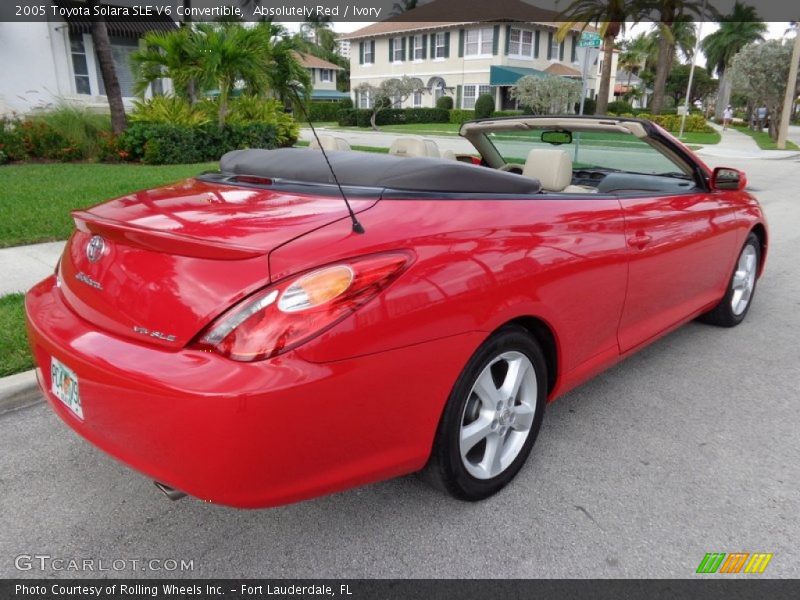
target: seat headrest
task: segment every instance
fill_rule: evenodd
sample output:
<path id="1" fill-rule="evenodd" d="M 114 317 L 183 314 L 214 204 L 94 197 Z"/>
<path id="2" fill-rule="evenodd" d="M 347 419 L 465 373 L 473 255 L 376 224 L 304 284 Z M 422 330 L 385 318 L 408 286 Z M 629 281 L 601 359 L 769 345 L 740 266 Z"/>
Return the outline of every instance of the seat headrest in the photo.
<path id="1" fill-rule="evenodd" d="M 440 156 L 437 144 L 433 141 L 419 136 L 399 136 L 392 143 L 389 150 L 390 155 L 409 157 L 432 157 L 437 158 Z"/>
<path id="2" fill-rule="evenodd" d="M 320 144 L 325 151 L 350 151 L 351 149 L 350 144 L 344 138 L 327 134 L 318 135 L 320 143 L 318 143 L 316 139 L 312 139 L 309 145 L 309 149 L 320 150 Z"/>
<path id="3" fill-rule="evenodd" d="M 544 191 L 561 192 L 571 183 L 573 175 L 572 168 L 572 160 L 565 151 L 556 149 L 531 149 L 528 154 L 523 170 L 523 175 L 539 180 Z"/>

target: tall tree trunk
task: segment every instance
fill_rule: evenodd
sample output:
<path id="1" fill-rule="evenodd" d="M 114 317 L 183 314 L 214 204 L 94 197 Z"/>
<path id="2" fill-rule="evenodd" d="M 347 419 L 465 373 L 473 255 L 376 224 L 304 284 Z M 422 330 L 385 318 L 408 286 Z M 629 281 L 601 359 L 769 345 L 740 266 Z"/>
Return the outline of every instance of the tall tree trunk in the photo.
<path id="1" fill-rule="evenodd" d="M 662 33 L 659 37 L 659 50 L 654 87 L 650 110 L 652 114 L 660 114 L 664 108 L 665 90 L 666 82 L 671 69 L 675 51 L 674 44 L 669 38 Z"/>
<path id="2" fill-rule="evenodd" d="M 218 122 L 220 129 L 224 127 L 228 111 L 228 103 L 230 88 L 230 86 L 225 82 L 220 81 L 219 88 L 219 99 Z"/>
<path id="3" fill-rule="evenodd" d="M 197 96 L 196 81 L 194 78 L 190 78 L 186 85 L 186 93 L 189 103 L 194 105 L 197 101 Z M 181 23 L 181 27 L 191 29 L 192 25 L 191 8 L 192 4 L 191 0 L 183 0 L 184 14 L 186 15 Z"/>
<path id="4" fill-rule="evenodd" d="M 601 76 L 596 105 L 596 114 L 601 115 L 605 115 L 607 111 L 610 86 L 610 81 L 613 58 L 614 42 L 614 36 L 607 36 L 604 40 L 604 45 L 603 62 Z"/>
<path id="5" fill-rule="evenodd" d="M 717 94 L 717 99 L 715 105 L 715 119 L 722 120 L 725 107 L 729 104 L 732 90 L 732 81 L 727 69 L 724 69 L 719 75 L 719 86 Z"/>
<path id="6" fill-rule="evenodd" d="M 117 76 L 113 60 L 111 45 L 105 20 L 101 17 L 96 17 L 92 26 L 92 38 L 100 69 L 110 110 L 112 130 L 115 134 L 120 134 L 126 129 L 127 123 L 120 85 Z M 99 0 L 89 0 L 88 5 L 90 11 L 94 14 L 94 7 L 99 4 Z"/>

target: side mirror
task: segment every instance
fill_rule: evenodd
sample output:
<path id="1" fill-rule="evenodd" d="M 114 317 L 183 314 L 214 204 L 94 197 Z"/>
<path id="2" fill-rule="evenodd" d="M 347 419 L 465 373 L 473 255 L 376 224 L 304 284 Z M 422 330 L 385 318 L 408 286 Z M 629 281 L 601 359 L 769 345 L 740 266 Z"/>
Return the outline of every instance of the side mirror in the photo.
<path id="1" fill-rule="evenodd" d="M 714 169 L 711 179 L 711 188 L 717 190 L 732 190 L 739 191 L 744 189 L 747 184 L 747 179 L 745 173 L 736 169 L 724 167 L 718 167 Z"/>

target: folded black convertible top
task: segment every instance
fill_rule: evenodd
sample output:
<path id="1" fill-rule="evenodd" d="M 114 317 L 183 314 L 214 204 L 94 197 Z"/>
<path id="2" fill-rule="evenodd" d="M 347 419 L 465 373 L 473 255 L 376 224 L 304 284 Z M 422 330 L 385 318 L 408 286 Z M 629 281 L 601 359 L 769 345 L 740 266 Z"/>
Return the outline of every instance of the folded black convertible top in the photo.
<path id="1" fill-rule="evenodd" d="M 523 176 L 446 159 L 409 157 L 402 157 L 354 151 L 334 151 L 327 154 L 341 184 L 347 186 L 359 186 L 425 192 L 509 194 L 536 194 L 542 189 L 538 180 Z M 224 174 L 247 175 L 309 183 L 333 184 L 334 180 L 319 150 L 287 148 L 272 150 L 253 149 L 232 151 L 224 155 L 220 162 L 220 169 Z"/>

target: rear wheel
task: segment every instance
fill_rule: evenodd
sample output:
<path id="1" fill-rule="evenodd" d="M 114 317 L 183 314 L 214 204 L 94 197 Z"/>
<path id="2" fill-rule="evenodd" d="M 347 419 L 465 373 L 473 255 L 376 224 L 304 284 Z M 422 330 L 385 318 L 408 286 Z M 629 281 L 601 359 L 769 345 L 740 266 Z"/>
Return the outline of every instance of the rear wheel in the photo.
<path id="1" fill-rule="evenodd" d="M 756 288 L 758 269 L 760 264 L 761 248 L 760 241 L 756 235 L 751 231 L 741 251 L 729 283 L 726 294 L 717 306 L 709 312 L 703 315 L 700 320 L 712 324 L 725 327 L 733 327 L 743 321 L 751 305 Z"/>
<path id="2" fill-rule="evenodd" d="M 476 352 L 463 370 L 452 391 L 440 422 L 431 458 L 423 474 L 427 480 L 458 498 L 471 501 L 480 500 L 494 494 L 511 481 L 523 465 L 536 439 L 542 420 L 546 398 L 547 374 L 544 356 L 538 344 L 522 327 L 508 326 L 493 334 Z"/>

